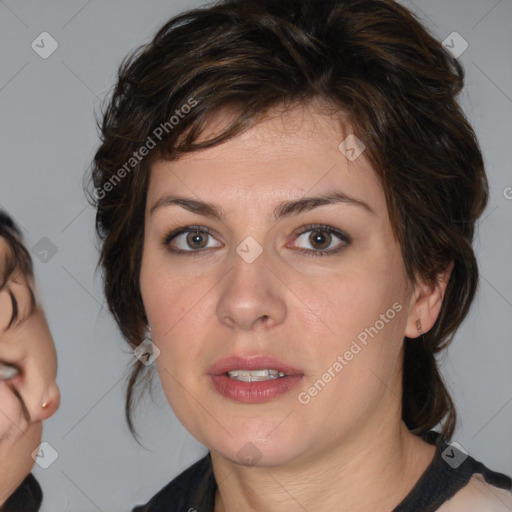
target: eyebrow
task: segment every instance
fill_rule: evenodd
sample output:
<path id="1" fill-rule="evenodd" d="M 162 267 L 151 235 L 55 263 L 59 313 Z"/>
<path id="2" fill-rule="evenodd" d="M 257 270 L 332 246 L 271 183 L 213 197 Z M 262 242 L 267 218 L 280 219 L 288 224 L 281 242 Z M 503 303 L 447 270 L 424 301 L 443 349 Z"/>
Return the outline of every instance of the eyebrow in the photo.
<path id="1" fill-rule="evenodd" d="M 296 200 L 281 202 L 274 210 L 274 220 L 278 220 L 282 218 L 310 211 L 318 207 L 331 204 L 342 203 L 358 207 L 371 214 L 377 215 L 375 211 L 364 201 L 354 198 L 339 190 L 335 190 L 318 196 L 307 197 Z M 159 199 L 150 209 L 150 216 L 157 209 L 163 207 L 173 205 L 178 205 L 191 212 L 203 216 L 221 220 L 224 216 L 220 208 L 212 203 L 185 197 L 170 194 Z"/>

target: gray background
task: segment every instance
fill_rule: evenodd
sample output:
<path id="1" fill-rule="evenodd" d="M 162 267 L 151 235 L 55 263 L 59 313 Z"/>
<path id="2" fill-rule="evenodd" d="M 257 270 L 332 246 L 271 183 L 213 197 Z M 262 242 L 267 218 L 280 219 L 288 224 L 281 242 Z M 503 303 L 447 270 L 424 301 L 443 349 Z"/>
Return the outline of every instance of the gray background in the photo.
<path id="1" fill-rule="evenodd" d="M 58 451 L 58 459 L 45 471 L 36 465 L 33 472 L 46 492 L 42 511 L 126 511 L 143 502 L 207 451 L 181 427 L 160 391 L 154 403 L 148 399 L 138 408 L 137 422 L 144 447 L 138 446 L 129 433 L 123 415 L 126 368 L 132 357 L 106 310 L 99 277 L 95 272 L 97 255 L 93 228 L 94 212 L 87 204 L 82 189 L 83 176 L 98 143 L 94 114 L 114 80 L 116 67 L 129 50 L 149 40 L 156 29 L 169 17 L 202 2 L 181 1 L 91 0 L 46 1 L 0 0 L 0 83 L 1 133 L 0 204 L 21 224 L 30 248 L 46 236 L 58 250 L 46 263 L 39 260 L 37 250 L 33 251 L 39 288 L 56 344 L 59 360 L 58 383 L 63 394 L 58 413 L 44 424 L 43 438 Z M 512 231 L 512 178 L 511 167 L 512 69 L 510 64 L 512 0 L 403 0 L 403 4 L 415 11 L 441 41 L 456 30 L 470 45 L 460 58 L 467 72 L 467 84 L 460 100 L 478 135 L 484 154 L 491 186 L 490 203 L 479 224 L 475 245 L 482 275 L 480 290 L 471 312 L 456 337 L 442 366 L 462 419 L 453 440 L 494 469 L 512 474 L 512 347 L 510 329 L 512 313 Z M 60 46 L 48 59 L 42 59 L 30 46 L 42 31 L 48 31 Z"/>

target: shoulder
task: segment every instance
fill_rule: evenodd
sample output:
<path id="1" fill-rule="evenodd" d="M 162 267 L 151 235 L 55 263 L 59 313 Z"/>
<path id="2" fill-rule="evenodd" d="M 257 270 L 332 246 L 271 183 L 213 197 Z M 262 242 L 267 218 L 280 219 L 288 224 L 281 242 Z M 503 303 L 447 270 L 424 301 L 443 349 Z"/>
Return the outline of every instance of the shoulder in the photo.
<path id="1" fill-rule="evenodd" d="M 39 511 L 43 496 L 42 490 L 38 482 L 31 472 L 22 482 L 18 487 L 4 503 L 0 510 L 22 510 L 25 512 L 34 512 Z"/>
<path id="2" fill-rule="evenodd" d="M 440 512 L 466 512 L 470 510 L 474 512 L 509 512 L 512 508 L 512 491 L 496 487 L 486 482 L 481 474 L 474 474 L 466 485 L 461 489 L 449 500 L 444 503 L 438 510 Z"/>
<path id="3" fill-rule="evenodd" d="M 209 452 L 207 455 L 187 468 L 151 498 L 146 504 L 137 506 L 131 512 L 163 512 L 168 510 L 169 503 L 173 503 L 176 507 L 176 510 L 182 510 L 186 511 L 199 499 L 210 496 L 215 485 L 211 463 L 211 458 Z"/>
<path id="4" fill-rule="evenodd" d="M 512 512 L 512 479 L 507 475 L 491 470 L 485 465 L 468 454 L 456 443 L 448 443 L 440 433 L 433 431 L 429 431 L 422 437 L 431 444 L 436 444 L 436 451 L 432 462 L 409 495 L 395 512 L 416 512 L 420 510 L 444 512 Z"/>

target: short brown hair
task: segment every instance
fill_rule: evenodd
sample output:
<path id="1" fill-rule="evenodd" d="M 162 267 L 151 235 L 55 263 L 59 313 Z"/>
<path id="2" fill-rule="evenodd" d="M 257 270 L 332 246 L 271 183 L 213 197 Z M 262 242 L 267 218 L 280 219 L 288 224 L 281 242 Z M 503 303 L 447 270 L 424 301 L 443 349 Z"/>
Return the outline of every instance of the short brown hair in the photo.
<path id="1" fill-rule="evenodd" d="M 100 264 L 104 272 L 104 290 L 109 307 L 131 348 L 140 344 L 147 321 L 139 287 L 146 196 L 151 162 L 155 156 L 172 160 L 185 153 L 222 143 L 254 125 L 274 106 L 294 107 L 318 98 L 331 106 L 333 112 L 348 114 L 352 131 L 366 146 L 365 154 L 382 182 L 394 234 L 401 247 L 405 267 L 412 284 L 419 278 L 433 284 L 453 259 L 454 265 L 439 316 L 431 330 L 416 341 L 405 338 L 402 409 L 403 420 L 413 433 L 425 432 L 443 420 L 443 433 L 450 439 L 456 423 L 456 410 L 437 367 L 435 355 L 448 345 L 468 312 L 477 289 L 478 269 L 472 245 L 475 223 L 488 202 L 488 185 L 478 141 L 456 99 L 464 84 L 464 71 L 460 64 L 428 31 L 409 10 L 392 0 L 225 0 L 175 16 L 163 25 L 151 42 L 128 55 L 119 67 L 117 83 L 102 116 L 100 145 L 93 160 L 91 201 L 97 209 L 96 226 L 101 242 Z M 207 121 L 224 106 L 230 106 L 236 114 L 232 125 L 213 139 L 197 143 Z M 134 400 L 133 390 L 144 366 L 135 359 L 126 398 L 126 415 L 132 434 L 131 410 Z M 149 146 L 153 146 L 148 157 L 140 158 L 140 148 Z M 184 116 L 179 115 L 192 100 L 196 103 Z"/>

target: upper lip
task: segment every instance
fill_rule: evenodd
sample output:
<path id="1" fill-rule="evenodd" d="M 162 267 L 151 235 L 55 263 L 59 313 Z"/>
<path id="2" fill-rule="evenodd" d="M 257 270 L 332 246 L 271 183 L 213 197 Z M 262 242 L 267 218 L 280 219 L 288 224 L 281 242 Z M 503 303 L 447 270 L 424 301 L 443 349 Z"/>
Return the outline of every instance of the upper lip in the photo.
<path id="1" fill-rule="evenodd" d="M 233 370 L 246 370 L 271 369 L 285 373 L 287 375 L 304 375 L 301 371 L 271 356 L 265 355 L 256 355 L 252 356 L 232 356 L 220 359 L 209 368 L 208 374 L 214 376 L 218 376 Z"/>

